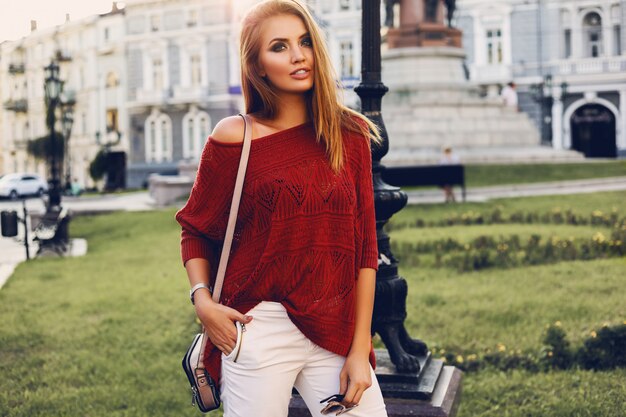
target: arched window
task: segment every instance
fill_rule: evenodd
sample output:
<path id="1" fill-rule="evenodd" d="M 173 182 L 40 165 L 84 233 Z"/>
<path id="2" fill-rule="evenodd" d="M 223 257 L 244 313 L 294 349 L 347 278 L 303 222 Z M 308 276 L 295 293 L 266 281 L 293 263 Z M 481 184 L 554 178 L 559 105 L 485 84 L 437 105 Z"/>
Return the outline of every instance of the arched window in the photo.
<path id="1" fill-rule="evenodd" d="M 165 114 L 155 112 L 147 118 L 145 129 L 146 134 L 145 141 L 145 154 L 146 162 L 171 162 L 173 158 L 172 153 L 172 134 L 171 119 Z"/>
<path id="2" fill-rule="evenodd" d="M 602 20 L 600 15 L 596 12 L 591 12 L 586 14 L 583 20 L 583 34 L 584 50 L 587 57 L 600 57 L 603 53 L 602 26 Z"/>
<path id="3" fill-rule="evenodd" d="M 192 109 L 183 119 L 183 159 L 199 159 L 201 154 L 203 145 L 207 138 L 210 126 L 210 116 L 205 112 Z"/>
<path id="4" fill-rule="evenodd" d="M 119 79 L 116 73 L 114 72 L 110 72 L 107 74 L 106 81 L 106 88 L 113 88 L 118 86 L 119 84 Z"/>

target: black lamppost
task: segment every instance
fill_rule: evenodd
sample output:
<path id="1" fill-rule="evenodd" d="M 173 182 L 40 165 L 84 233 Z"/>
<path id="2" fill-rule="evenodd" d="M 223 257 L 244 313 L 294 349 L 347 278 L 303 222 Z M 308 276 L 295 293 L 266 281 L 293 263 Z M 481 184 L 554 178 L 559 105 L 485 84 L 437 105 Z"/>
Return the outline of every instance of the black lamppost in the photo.
<path id="1" fill-rule="evenodd" d="M 372 160 L 379 256 L 382 261 L 377 274 L 376 294 L 372 327 L 372 332 L 378 333 L 386 346 L 391 360 L 398 372 L 416 375 L 428 364 L 430 358 L 426 344 L 410 336 L 403 323 L 407 316 L 406 303 L 408 288 L 406 280 L 398 275 L 398 261 L 391 252 L 389 235 L 384 231 L 383 227 L 395 213 L 401 210 L 408 202 L 408 195 L 397 187 L 384 183 L 381 177 L 381 172 L 384 168 L 380 161 L 389 150 L 389 142 L 381 112 L 382 97 L 389 89 L 382 83 L 381 75 L 380 0 L 362 0 L 362 82 L 355 89 L 361 100 L 361 111 L 380 128 L 383 140 L 382 146 L 372 146 Z"/>
<path id="2" fill-rule="evenodd" d="M 552 108 L 554 100 L 552 93 L 552 74 L 545 74 L 542 80 L 539 84 L 530 85 L 534 100 L 539 103 L 540 109 L 540 128 L 541 140 L 543 144 L 552 144 Z"/>
<path id="3" fill-rule="evenodd" d="M 60 102 L 60 98 L 62 87 L 62 82 L 59 77 L 59 65 L 53 60 L 45 69 L 46 73 L 45 84 L 45 97 L 47 108 L 47 124 L 50 134 L 50 142 L 48 152 L 50 174 L 49 183 L 49 198 L 47 208 L 47 212 L 53 207 L 60 206 L 61 202 L 59 161 L 58 154 L 57 134 L 55 129 L 56 121 L 56 109 Z"/>
<path id="4" fill-rule="evenodd" d="M 62 124 L 62 131 L 65 142 L 64 154 L 65 162 L 65 189 L 71 189 L 72 180 L 71 169 L 71 159 L 69 145 L 74 118 L 73 112 L 74 106 L 74 100 L 66 96 L 61 105 L 62 114 L 61 118 Z"/>

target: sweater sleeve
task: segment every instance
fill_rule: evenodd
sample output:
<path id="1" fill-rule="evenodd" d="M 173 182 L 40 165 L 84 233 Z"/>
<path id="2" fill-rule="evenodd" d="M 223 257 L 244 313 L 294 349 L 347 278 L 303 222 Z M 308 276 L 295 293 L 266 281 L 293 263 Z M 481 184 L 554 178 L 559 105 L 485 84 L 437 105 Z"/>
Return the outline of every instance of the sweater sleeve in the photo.
<path id="1" fill-rule="evenodd" d="M 357 201 L 358 213 L 357 217 L 358 225 L 362 239 L 362 250 L 359 268 L 372 268 L 378 271 L 378 253 L 376 227 L 376 221 L 373 186 L 371 147 L 370 140 L 359 136 L 360 161 L 357 182 Z"/>
<path id="2" fill-rule="evenodd" d="M 197 173 L 188 201 L 175 215 L 176 221 L 182 226 L 181 239 L 181 254 L 183 265 L 191 258 L 203 258 L 211 261 L 216 259 L 216 250 L 224 239 L 228 217 L 229 203 L 232 199 L 236 173 L 232 169 L 233 163 L 229 159 L 238 155 L 231 155 L 234 148 L 226 148 L 215 146 L 209 137 L 202 152 Z"/>

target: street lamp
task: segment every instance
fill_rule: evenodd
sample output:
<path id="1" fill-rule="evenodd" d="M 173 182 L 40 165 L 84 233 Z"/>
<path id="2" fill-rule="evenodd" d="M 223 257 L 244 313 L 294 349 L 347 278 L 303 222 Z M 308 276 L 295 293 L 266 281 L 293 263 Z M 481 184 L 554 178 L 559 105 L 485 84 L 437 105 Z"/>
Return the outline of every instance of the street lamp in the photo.
<path id="1" fill-rule="evenodd" d="M 552 93 L 553 81 L 551 73 L 543 76 L 541 83 L 530 86 L 535 101 L 539 103 L 540 109 L 540 131 L 542 144 L 552 144 L 552 117 L 551 117 L 554 98 Z"/>
<path id="2" fill-rule="evenodd" d="M 46 150 L 48 158 L 50 175 L 48 192 L 49 196 L 46 211 L 35 231 L 36 235 L 40 242 L 37 255 L 42 256 L 48 253 L 53 253 L 61 256 L 67 252 L 69 240 L 69 225 L 70 217 L 67 210 L 61 208 L 60 164 L 63 154 L 60 150 L 58 140 L 69 136 L 73 119 L 71 108 L 73 101 L 61 96 L 63 92 L 63 82 L 59 76 L 59 65 L 53 59 L 50 64 L 44 68 L 46 74 L 44 86 L 45 94 L 45 102 L 47 106 L 47 124 L 50 136 L 49 145 Z M 57 134 L 56 127 L 57 117 L 56 112 L 58 106 L 61 110 L 61 134 Z"/>
<path id="3" fill-rule="evenodd" d="M 64 153 L 65 161 L 65 185 L 66 189 L 71 189 L 72 178 L 71 171 L 71 160 L 69 148 L 69 144 L 74 118 L 73 109 L 74 111 L 74 101 L 67 97 L 61 104 L 62 114 L 62 128 L 63 136 L 65 139 L 65 149 Z"/>
<path id="4" fill-rule="evenodd" d="M 406 280 L 398 274 L 398 262 L 391 250 L 390 238 L 383 227 L 395 213 L 399 211 L 407 204 L 408 196 L 399 187 L 391 186 L 382 180 L 381 173 L 384 168 L 380 161 L 389 149 L 389 141 L 381 112 L 382 98 L 389 89 L 382 83 L 381 68 L 380 0 L 362 0 L 362 81 L 354 90 L 361 98 L 361 112 L 380 128 L 383 141 L 381 146 L 372 148 L 372 166 L 376 211 L 378 246 L 381 262 L 377 275 L 376 293 L 371 331 L 378 333 L 388 350 L 390 359 L 399 372 L 410 373 L 420 379 L 427 361 L 428 347 L 422 340 L 411 338 L 404 325 L 404 320 L 407 316 L 406 305 L 408 286 Z"/>

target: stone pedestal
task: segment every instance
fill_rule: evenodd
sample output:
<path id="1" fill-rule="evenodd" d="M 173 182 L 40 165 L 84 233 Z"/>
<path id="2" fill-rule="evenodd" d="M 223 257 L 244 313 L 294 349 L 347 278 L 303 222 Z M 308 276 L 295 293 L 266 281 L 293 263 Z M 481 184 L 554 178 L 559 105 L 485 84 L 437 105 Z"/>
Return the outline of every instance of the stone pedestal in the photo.
<path id="1" fill-rule="evenodd" d="M 462 47 L 462 32 L 457 29 L 444 26 L 438 23 L 424 22 L 419 24 L 402 26 L 399 28 L 391 28 L 388 30 L 386 40 L 389 49 L 396 48 L 412 47 L 416 45 L 429 47 L 430 46 L 450 46 L 460 48 Z"/>
<path id="2" fill-rule="evenodd" d="M 155 201 L 156 207 L 163 207 L 171 204 L 182 198 L 188 196 L 194 183 L 198 166 L 198 161 L 189 162 L 185 161 L 178 162 L 179 175 L 173 176 L 155 174 L 149 175 L 148 182 L 149 194 Z"/>
<path id="3" fill-rule="evenodd" d="M 583 159 L 583 155 L 575 151 L 561 150 L 541 146 L 539 132 L 525 114 L 504 106 L 499 97 L 487 98 L 480 97 L 477 89 L 466 79 L 463 67 L 464 50 L 452 47 L 408 47 L 387 50 L 382 56 L 383 81 L 390 91 L 383 97 L 383 104 L 385 123 L 389 137 L 389 151 L 382 162 L 388 166 L 401 165 L 438 164 L 444 146 L 450 146 L 463 163 L 508 162 L 577 161 Z"/>
<path id="4" fill-rule="evenodd" d="M 447 417 L 455 416 L 460 402 L 462 373 L 459 369 L 451 366 L 443 366 L 443 361 L 431 359 L 429 355 L 419 360 L 424 371 L 417 375 L 402 374 L 396 373 L 386 351 L 376 349 L 377 364 L 376 373 L 385 401 L 388 417 L 432 417 L 436 416 Z M 312 417 L 306 405 L 299 395 L 293 394 L 289 409 L 289 417 Z"/>

